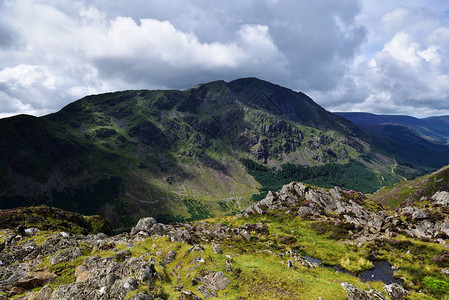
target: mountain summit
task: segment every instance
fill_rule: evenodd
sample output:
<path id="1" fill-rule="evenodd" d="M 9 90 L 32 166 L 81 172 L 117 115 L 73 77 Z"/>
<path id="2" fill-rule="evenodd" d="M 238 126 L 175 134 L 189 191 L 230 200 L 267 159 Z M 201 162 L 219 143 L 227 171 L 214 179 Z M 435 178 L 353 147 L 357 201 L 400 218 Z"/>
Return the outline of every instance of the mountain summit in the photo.
<path id="1" fill-rule="evenodd" d="M 290 182 L 292 175 L 298 180 L 325 185 L 338 185 L 370 192 L 412 174 L 427 165 L 415 166 L 406 161 L 397 163 L 393 154 L 376 146 L 372 138 L 349 121 L 325 110 L 304 94 L 255 78 L 245 78 L 229 82 L 217 81 L 198 85 L 186 90 L 134 90 L 87 96 L 68 105 L 58 112 L 39 118 L 23 115 L 0 120 L 0 143 L 2 150 L 0 176 L 0 208 L 45 204 L 85 214 L 100 214 L 111 220 L 118 230 L 127 229 L 142 216 L 155 216 L 160 222 L 189 220 L 235 213 L 246 208 L 258 192 Z"/>

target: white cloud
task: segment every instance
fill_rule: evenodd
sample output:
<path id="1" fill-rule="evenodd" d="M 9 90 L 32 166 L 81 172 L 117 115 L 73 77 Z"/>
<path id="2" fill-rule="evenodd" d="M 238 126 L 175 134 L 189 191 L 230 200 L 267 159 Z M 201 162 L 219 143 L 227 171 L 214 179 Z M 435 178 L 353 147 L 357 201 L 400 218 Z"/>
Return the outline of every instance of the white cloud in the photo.
<path id="1" fill-rule="evenodd" d="M 137 0 L 132 2 L 96 0 L 92 1 L 17 0 L 0 2 L 0 103 L 13 102 L 18 105 L 1 105 L 0 112 L 12 114 L 27 111 L 53 111 L 86 94 L 136 88 L 186 88 L 197 83 L 220 79 L 230 80 L 247 76 L 256 76 L 299 90 L 332 90 L 347 70 L 365 37 L 365 30 L 354 22 L 359 10 L 358 0 L 340 2 L 325 0 L 319 2 L 288 0 L 258 0 L 238 1 L 202 0 L 180 1 Z"/>
<path id="2" fill-rule="evenodd" d="M 381 22 L 376 26 L 369 27 L 368 42 L 366 49 L 374 49 L 375 45 L 379 48 L 371 54 L 366 53 L 355 60 L 350 70 L 342 79 L 336 89 L 328 93 L 321 91 L 316 91 L 312 93 L 318 101 L 322 101 L 328 109 L 335 111 L 364 111 L 376 113 L 408 114 L 418 116 L 423 116 L 449 114 L 449 23 L 446 17 L 422 7 L 413 8 L 407 7 L 398 7 L 379 16 Z M 375 34 L 372 29 L 379 29 Z"/>

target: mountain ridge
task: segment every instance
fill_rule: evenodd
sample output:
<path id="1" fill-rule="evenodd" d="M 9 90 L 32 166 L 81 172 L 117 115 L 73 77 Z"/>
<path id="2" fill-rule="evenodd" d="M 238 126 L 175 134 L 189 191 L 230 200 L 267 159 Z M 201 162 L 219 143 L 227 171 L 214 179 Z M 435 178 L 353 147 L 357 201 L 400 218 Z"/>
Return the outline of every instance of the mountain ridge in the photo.
<path id="1" fill-rule="evenodd" d="M 247 159 L 275 170 L 281 170 L 287 164 L 319 169 L 318 175 L 329 171 L 326 166 L 333 164 L 343 165 L 355 162 L 355 172 L 369 170 L 376 188 L 393 183 L 407 174 L 421 174 L 423 167 L 430 169 L 425 160 L 418 166 L 397 165 L 393 156 L 375 145 L 371 136 L 343 118 L 329 113 L 304 94 L 255 78 L 245 78 L 229 82 L 219 81 L 199 85 L 183 91 L 171 90 L 132 90 L 87 96 L 66 106 L 58 112 L 39 118 L 19 116 L 0 120 L 1 145 L 9 154 L 5 157 L 0 179 L 0 203 L 3 207 L 46 204 L 86 214 L 100 214 L 111 220 L 118 230 L 126 230 L 140 217 L 151 215 L 164 222 L 190 220 L 236 213 L 250 204 L 252 195 L 257 194 L 262 186 L 248 170 L 242 159 Z M 22 119 L 23 123 L 19 133 L 16 124 Z"/>

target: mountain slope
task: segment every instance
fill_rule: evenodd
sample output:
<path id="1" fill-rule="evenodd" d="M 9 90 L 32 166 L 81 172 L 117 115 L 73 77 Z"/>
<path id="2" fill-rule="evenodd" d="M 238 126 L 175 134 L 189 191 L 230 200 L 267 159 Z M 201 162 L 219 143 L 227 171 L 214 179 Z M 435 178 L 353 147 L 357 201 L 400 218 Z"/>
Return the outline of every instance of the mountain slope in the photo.
<path id="1" fill-rule="evenodd" d="M 369 198 L 375 201 L 381 203 L 386 206 L 395 207 L 402 205 L 412 204 L 421 201 L 425 201 L 437 192 L 446 191 L 444 192 L 449 192 L 449 166 L 445 166 L 437 171 L 427 175 L 411 180 L 399 182 L 392 186 L 388 186 L 379 190 Z"/>
<path id="2" fill-rule="evenodd" d="M 370 137 L 350 122 L 326 111 L 305 95 L 255 78 L 246 78 L 230 82 L 218 81 L 198 85 L 185 91 L 167 90 L 149 90 L 127 91 L 88 96 L 68 105 L 58 112 L 39 118 L 20 116 L 1 120 L 0 125 L 2 134 L 0 144 L 5 150 L 4 162 L 0 180 L 0 208 L 8 208 L 20 205 L 47 204 L 87 214 L 99 213 L 111 220 L 118 230 L 129 228 L 138 218 L 149 215 L 157 217 L 159 221 L 183 221 L 235 213 L 251 204 L 251 196 L 259 192 L 261 182 L 248 168 L 248 161 L 263 165 L 270 170 L 283 171 L 287 163 L 304 169 L 306 174 L 318 167 L 319 183 L 334 184 L 327 179 L 335 168 L 326 166 L 351 164 L 355 173 L 368 171 L 371 180 L 368 192 L 398 180 L 405 174 L 416 172 L 417 168 L 397 165 L 392 155 L 374 144 Z M 281 176 L 278 182 L 283 185 L 291 177 Z M 355 188 L 351 180 L 345 180 L 346 188 Z"/>
<path id="3" fill-rule="evenodd" d="M 414 117 L 402 115 L 377 115 L 369 113 L 349 112 L 336 112 L 335 114 L 342 116 L 366 131 L 381 135 L 383 131 L 383 127 L 387 125 L 394 125 L 399 126 L 401 125 L 407 127 L 416 135 L 430 142 L 440 144 L 445 144 L 449 135 L 449 120 L 447 116 L 436 117 L 432 117 L 420 119 Z"/>
<path id="4" fill-rule="evenodd" d="M 378 115 L 367 113 L 340 113 L 339 111 L 338 115 L 346 118 L 362 129 L 375 135 L 374 143 L 378 148 L 383 149 L 394 155 L 396 160 L 400 163 L 407 164 L 412 163 L 415 167 L 422 166 L 429 166 L 433 168 L 438 169 L 448 161 L 449 157 L 449 148 L 446 144 L 447 140 L 446 134 L 449 130 L 449 126 L 444 117 L 435 117 L 420 119 L 408 116 L 394 115 Z"/>
<path id="5" fill-rule="evenodd" d="M 449 116 L 438 116 L 436 117 L 430 117 L 422 119 L 426 124 L 426 127 L 440 134 L 447 139 L 449 136 Z"/>

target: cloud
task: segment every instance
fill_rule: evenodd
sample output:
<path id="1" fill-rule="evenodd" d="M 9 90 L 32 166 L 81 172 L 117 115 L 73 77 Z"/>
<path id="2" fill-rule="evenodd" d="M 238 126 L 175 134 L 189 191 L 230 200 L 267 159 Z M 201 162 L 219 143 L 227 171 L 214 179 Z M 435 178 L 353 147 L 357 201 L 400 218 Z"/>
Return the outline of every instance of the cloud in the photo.
<path id="1" fill-rule="evenodd" d="M 0 103 L 6 103 L 0 107 L 3 115 L 24 112 L 44 113 L 57 110 L 66 104 L 89 93 L 139 88 L 187 88 L 198 83 L 219 79 L 231 80 L 240 77 L 255 76 L 281 84 L 297 90 L 331 91 L 337 87 L 340 79 L 346 74 L 366 35 L 364 27 L 354 21 L 360 10 L 359 1 L 342 1 L 324 0 L 319 2 L 287 0 L 282 1 L 266 0 L 231 1 L 205 0 L 177 1 L 138 0 L 130 2 L 97 0 L 91 1 L 18 0 L 0 2 Z"/>
<path id="2" fill-rule="evenodd" d="M 384 14 L 378 26 L 379 32 L 391 30 L 382 43 L 381 49 L 375 51 L 372 56 L 360 56 L 354 62 L 350 70 L 342 79 L 337 88 L 328 93 L 320 91 L 312 92 L 315 98 L 323 101 L 329 109 L 336 111 L 365 111 L 377 113 L 385 113 L 406 114 L 421 116 L 449 114 L 449 23 L 446 17 L 438 16 L 427 9 L 399 7 Z M 380 40 L 379 36 L 374 39 Z"/>

